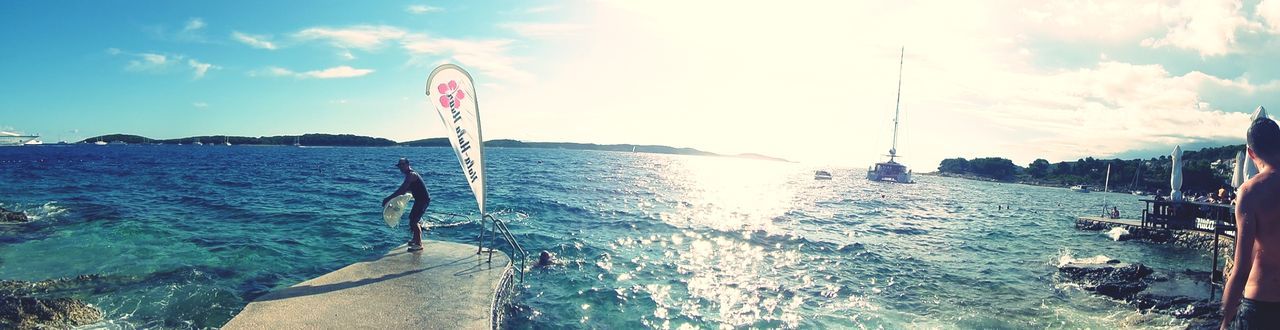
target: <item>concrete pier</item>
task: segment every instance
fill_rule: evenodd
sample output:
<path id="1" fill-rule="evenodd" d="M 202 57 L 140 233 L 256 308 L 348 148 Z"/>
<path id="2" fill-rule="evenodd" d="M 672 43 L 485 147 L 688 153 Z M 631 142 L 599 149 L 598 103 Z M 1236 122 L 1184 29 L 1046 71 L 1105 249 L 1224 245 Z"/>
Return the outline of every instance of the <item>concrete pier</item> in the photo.
<path id="1" fill-rule="evenodd" d="M 477 254 L 475 245 L 424 240 L 424 250 L 412 253 L 406 251 L 406 246 L 397 247 L 378 259 L 355 263 L 335 271 L 290 287 L 276 290 L 256 299 L 225 325 L 223 329 L 494 329 L 501 324 L 502 310 L 512 291 L 512 263 L 505 253 L 496 250 L 490 263 L 487 254 Z"/>

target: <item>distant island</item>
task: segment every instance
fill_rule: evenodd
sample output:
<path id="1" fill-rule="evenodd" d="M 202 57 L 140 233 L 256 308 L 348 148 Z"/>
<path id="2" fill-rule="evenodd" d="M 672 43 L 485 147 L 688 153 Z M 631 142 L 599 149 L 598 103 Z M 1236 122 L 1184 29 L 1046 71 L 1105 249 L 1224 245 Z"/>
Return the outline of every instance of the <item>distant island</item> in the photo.
<path id="1" fill-rule="evenodd" d="M 970 159 L 960 158 L 944 159 L 939 165 L 936 175 L 988 181 L 1021 183 L 1035 185 L 1065 187 L 1075 185 L 1089 185 L 1100 191 L 1105 182 L 1107 167 L 1111 166 L 1109 190 L 1122 192 L 1137 191 L 1146 192 L 1169 191 L 1172 159 L 1168 155 L 1147 159 L 1097 159 L 1089 157 L 1070 162 L 1065 161 L 1052 163 L 1044 159 L 1037 159 L 1025 167 L 1014 164 L 1011 160 L 998 157 L 990 157 Z M 1244 149 L 1244 145 L 1229 145 L 1184 152 L 1182 156 L 1183 166 L 1183 192 L 1198 194 L 1214 192 L 1223 187 L 1231 189 L 1229 184 L 1233 174 L 1236 153 Z"/>
<path id="2" fill-rule="evenodd" d="M 263 137 L 252 137 L 217 135 L 207 136 L 196 136 L 174 139 L 153 139 L 137 135 L 119 134 L 112 134 L 87 138 L 77 143 L 110 142 L 123 142 L 129 144 L 158 144 L 175 145 L 180 144 L 189 145 L 198 141 L 207 144 L 215 144 L 230 143 L 234 145 L 273 146 L 288 146 L 297 142 L 304 146 L 380 147 L 450 147 L 450 143 L 446 137 L 432 138 L 403 142 L 398 142 L 387 139 L 347 134 L 311 134 Z M 485 141 L 485 147 L 585 150 L 707 156 L 728 157 L 790 162 L 785 159 L 750 153 L 727 155 L 703 151 L 691 148 L 684 148 L 656 145 L 612 144 L 606 145 L 587 143 L 553 142 L 529 142 L 507 139 Z"/>

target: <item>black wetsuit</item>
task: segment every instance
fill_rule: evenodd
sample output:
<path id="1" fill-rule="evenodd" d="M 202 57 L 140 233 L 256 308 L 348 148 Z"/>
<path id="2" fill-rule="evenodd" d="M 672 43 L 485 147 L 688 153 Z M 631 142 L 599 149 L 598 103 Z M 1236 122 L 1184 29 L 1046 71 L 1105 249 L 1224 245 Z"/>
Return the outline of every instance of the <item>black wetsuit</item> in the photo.
<path id="1" fill-rule="evenodd" d="M 410 217 L 411 225 L 417 225 L 430 203 L 430 197 L 427 189 L 420 175 L 413 171 L 413 175 L 418 176 L 418 180 L 410 184 L 410 192 L 414 199 L 414 204 L 410 213 Z"/>
<path id="2" fill-rule="evenodd" d="M 1280 302 L 1272 302 L 1258 301 L 1246 298 L 1242 298 L 1237 314 L 1228 329 L 1276 329 L 1280 324 Z"/>

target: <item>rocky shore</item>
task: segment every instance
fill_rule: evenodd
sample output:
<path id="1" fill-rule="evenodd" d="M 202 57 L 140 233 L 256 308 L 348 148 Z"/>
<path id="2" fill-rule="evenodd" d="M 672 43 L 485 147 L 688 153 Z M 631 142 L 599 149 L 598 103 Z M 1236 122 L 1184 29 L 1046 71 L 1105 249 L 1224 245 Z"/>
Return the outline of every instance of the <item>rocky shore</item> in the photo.
<path id="1" fill-rule="evenodd" d="M 31 221 L 29 217 L 23 212 L 17 211 L 11 211 L 4 208 L 0 206 L 0 223 L 25 223 Z"/>
<path id="2" fill-rule="evenodd" d="M 1058 281 L 1077 284 L 1083 289 L 1126 303 L 1144 312 L 1159 313 L 1190 321 L 1188 329 L 1203 329 L 1216 328 L 1221 319 L 1220 302 L 1209 295 L 1214 287 L 1207 281 L 1209 273 L 1191 271 L 1175 272 L 1157 271 L 1139 263 L 1125 263 L 1118 260 L 1111 260 L 1105 263 L 1068 263 L 1058 268 Z"/>
<path id="3" fill-rule="evenodd" d="M 51 297 L 65 294 L 69 291 L 102 278 L 95 275 L 82 275 L 76 277 L 37 281 L 0 280 L 0 328 L 15 329 L 66 328 L 96 323 L 103 319 L 103 312 L 79 299 L 70 297 Z"/>
<path id="4" fill-rule="evenodd" d="M 1133 241 L 1160 244 L 1168 244 L 1213 253 L 1215 236 L 1211 233 L 1187 230 L 1178 230 L 1159 228 L 1149 228 L 1096 221 L 1081 218 L 1076 221 L 1076 228 L 1080 230 L 1098 231 L 1113 230 L 1117 228 L 1122 229 L 1119 235 L 1112 237 L 1118 241 Z M 1220 278 L 1225 277 L 1233 267 L 1231 258 L 1234 254 L 1234 237 L 1223 235 L 1216 236 L 1219 259 L 1224 261 L 1224 266 L 1220 274 L 1214 274 Z"/>

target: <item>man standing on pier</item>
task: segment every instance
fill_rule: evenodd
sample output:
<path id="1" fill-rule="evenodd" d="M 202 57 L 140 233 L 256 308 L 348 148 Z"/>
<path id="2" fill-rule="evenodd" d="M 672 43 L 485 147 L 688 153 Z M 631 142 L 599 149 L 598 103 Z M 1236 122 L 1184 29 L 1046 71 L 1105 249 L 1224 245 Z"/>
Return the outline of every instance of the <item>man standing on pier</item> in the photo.
<path id="1" fill-rule="evenodd" d="M 406 158 L 401 158 L 398 162 L 396 166 L 405 176 L 403 182 L 397 190 L 383 200 L 382 205 L 385 207 L 390 200 L 395 197 L 407 193 L 411 193 L 414 201 L 410 214 L 410 221 L 409 226 L 412 236 L 409 245 L 408 252 L 414 252 L 423 250 L 422 243 L 422 229 L 420 226 L 421 219 L 430 203 L 430 197 L 427 189 L 420 175 L 411 168 L 409 162 Z"/>
<path id="2" fill-rule="evenodd" d="M 1237 227 L 1234 266 L 1224 288 L 1222 307 L 1223 317 L 1221 329 L 1280 329 L 1280 202 L 1280 178 L 1274 166 L 1280 165 L 1280 129 L 1274 121 L 1265 117 L 1254 120 L 1247 134 L 1247 152 L 1250 159 L 1257 165 L 1259 173 L 1241 186 L 1237 201 L 1236 216 Z"/>

